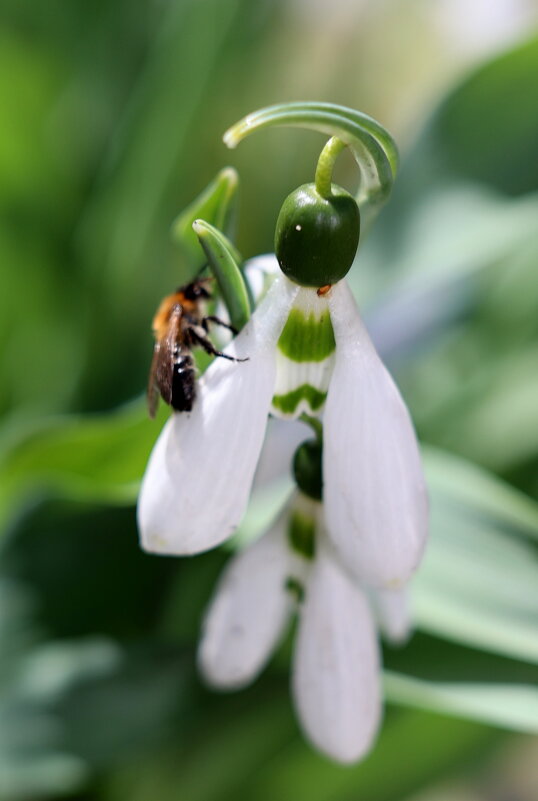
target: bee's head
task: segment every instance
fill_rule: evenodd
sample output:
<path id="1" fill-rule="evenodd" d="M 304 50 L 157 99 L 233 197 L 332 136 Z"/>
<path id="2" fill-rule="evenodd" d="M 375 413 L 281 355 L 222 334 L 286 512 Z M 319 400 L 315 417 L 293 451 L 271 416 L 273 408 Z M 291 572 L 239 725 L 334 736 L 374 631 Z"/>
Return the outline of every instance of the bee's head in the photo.
<path id="1" fill-rule="evenodd" d="M 208 279 L 198 279 L 181 288 L 181 290 L 187 300 L 194 301 L 205 299 L 208 299 L 212 296 L 206 286 Z"/>

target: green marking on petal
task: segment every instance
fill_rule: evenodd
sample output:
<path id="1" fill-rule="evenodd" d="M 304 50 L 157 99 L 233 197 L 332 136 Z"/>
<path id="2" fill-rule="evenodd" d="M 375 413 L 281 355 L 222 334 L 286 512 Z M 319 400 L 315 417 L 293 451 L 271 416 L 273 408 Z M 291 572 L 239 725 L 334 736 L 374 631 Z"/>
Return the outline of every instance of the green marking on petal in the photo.
<path id="1" fill-rule="evenodd" d="M 318 411 L 323 405 L 326 399 L 327 392 L 321 392 L 310 385 L 305 384 L 286 394 L 273 396 L 272 403 L 273 407 L 284 414 L 290 415 L 294 413 L 302 400 L 305 400 L 312 411 Z"/>
<path id="2" fill-rule="evenodd" d="M 291 593 L 296 603 L 303 603 L 305 593 L 303 584 L 300 581 L 293 577 L 289 577 L 285 583 L 285 587 L 287 591 Z"/>
<path id="3" fill-rule="evenodd" d="M 278 342 L 278 349 L 291 360 L 297 362 L 320 362 L 330 356 L 336 348 L 330 313 L 326 311 L 320 316 L 311 313 L 306 317 L 300 309 L 294 308 L 290 313 Z"/>
<path id="4" fill-rule="evenodd" d="M 302 556 L 310 560 L 313 559 L 315 551 L 315 519 L 310 515 L 306 515 L 303 511 L 296 510 L 291 513 L 288 530 L 288 539 L 290 544 L 293 549 Z"/>

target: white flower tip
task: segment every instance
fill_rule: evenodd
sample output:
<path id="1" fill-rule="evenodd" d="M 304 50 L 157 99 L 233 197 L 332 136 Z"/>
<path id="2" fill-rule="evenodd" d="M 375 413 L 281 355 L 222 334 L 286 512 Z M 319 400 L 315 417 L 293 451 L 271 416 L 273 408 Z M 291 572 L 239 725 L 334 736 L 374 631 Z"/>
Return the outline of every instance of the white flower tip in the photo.
<path id="1" fill-rule="evenodd" d="M 165 537 L 158 533 L 148 533 L 142 530 L 142 529 L 139 523 L 140 537 L 139 541 L 141 547 L 145 552 L 160 555 L 172 555 L 170 543 L 168 541 Z"/>
<path id="2" fill-rule="evenodd" d="M 214 641 L 207 637 L 203 638 L 199 647 L 197 660 L 199 672 L 207 684 L 214 689 L 224 691 L 230 691 L 242 689 L 251 683 L 257 676 L 261 669 L 262 665 L 252 664 L 246 661 L 241 646 L 246 633 L 238 626 L 234 628 L 230 627 L 221 633 L 223 639 L 222 648 L 217 647 Z"/>
<path id="3" fill-rule="evenodd" d="M 204 553 L 219 545 L 225 540 L 230 538 L 237 528 L 234 524 L 229 530 L 225 529 L 215 536 L 211 542 L 207 542 L 204 547 L 198 545 L 196 539 L 192 540 L 178 541 L 174 536 L 170 537 L 157 531 L 147 529 L 139 524 L 140 535 L 139 542 L 142 549 L 146 552 L 151 554 L 172 556 L 179 557 L 186 557 Z"/>
<path id="4" fill-rule="evenodd" d="M 372 590 L 369 594 L 378 624 L 386 641 L 395 645 L 403 645 L 410 637 L 412 633 L 412 623 L 410 611 L 409 594 L 407 587 L 402 587 L 398 589 L 386 590 Z"/>
<path id="5" fill-rule="evenodd" d="M 409 623 L 399 630 L 395 629 L 390 631 L 385 629 L 383 632 L 383 636 L 387 643 L 398 647 L 402 647 L 408 643 L 414 631 Z"/>
<path id="6" fill-rule="evenodd" d="M 322 550 L 316 557 L 314 567 L 307 584 L 305 600 L 301 610 L 292 681 L 298 716 L 305 734 L 321 753 L 340 763 L 353 763 L 362 758 L 371 747 L 379 727 L 382 710 L 378 643 L 369 604 L 359 588 L 326 551 Z"/>
<path id="7" fill-rule="evenodd" d="M 383 638 L 388 644 L 399 647 L 403 646 L 411 639 L 413 632 L 412 622 L 406 610 L 402 610 L 401 614 L 394 613 L 391 619 L 380 620 L 379 625 Z"/>
<path id="8" fill-rule="evenodd" d="M 364 586 L 380 592 L 397 592 L 403 590 L 420 565 L 426 544 L 425 538 L 416 546 L 414 551 L 399 553 L 388 549 L 385 554 L 379 553 L 375 547 L 370 548 L 366 545 L 361 548 L 356 546 L 352 551 L 347 543 L 342 544 L 341 538 L 333 544 L 341 562 L 345 564 L 349 573 Z M 348 527 L 354 532 L 362 530 L 358 527 Z"/>
<path id="9" fill-rule="evenodd" d="M 396 578 L 389 579 L 389 580 L 383 584 L 383 589 L 391 591 L 399 590 L 405 586 L 406 581 L 400 577 Z"/>
<path id="10" fill-rule="evenodd" d="M 374 721 L 370 721 L 370 728 L 362 730 L 360 739 L 355 735 L 348 736 L 345 732 L 339 733 L 330 739 L 324 738 L 316 742 L 311 732 L 307 735 L 312 743 L 320 752 L 333 761 L 345 765 L 353 765 L 365 758 L 371 750 L 373 746 L 378 733 L 381 721 L 381 715 Z"/>

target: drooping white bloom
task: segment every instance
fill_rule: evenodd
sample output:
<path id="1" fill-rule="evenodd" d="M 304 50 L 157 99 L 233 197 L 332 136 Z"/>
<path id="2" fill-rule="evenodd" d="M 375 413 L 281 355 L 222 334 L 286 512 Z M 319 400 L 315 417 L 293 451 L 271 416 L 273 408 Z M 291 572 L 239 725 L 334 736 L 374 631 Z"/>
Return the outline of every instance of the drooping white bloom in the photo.
<path id="1" fill-rule="evenodd" d="M 199 665 L 208 682 L 221 689 L 238 689 L 250 683 L 261 671 L 282 636 L 294 607 L 294 597 L 286 588 L 289 578 L 303 576 L 306 566 L 289 547 L 287 540 L 288 509 L 286 508 L 266 534 L 236 555 L 228 564 L 217 586 L 211 606 L 204 623 L 204 634 L 199 651 Z"/>
<path id="2" fill-rule="evenodd" d="M 298 609 L 299 621 L 293 659 L 292 692 L 301 726 L 306 736 L 322 752 L 339 762 L 355 762 L 371 748 L 381 717 L 379 647 L 367 596 L 334 557 L 323 524 L 321 504 L 298 494 L 265 535 L 233 558 L 226 568 L 207 612 L 199 653 L 199 667 L 209 684 L 222 689 L 235 689 L 251 682 L 262 670 L 282 636 L 294 610 Z M 305 558 L 309 547 L 304 527 L 314 543 L 314 558 Z M 294 540 L 294 524 L 297 528 L 298 541 Z M 394 609 L 393 615 L 402 617 L 401 611 Z M 298 590 L 304 596 L 298 602 Z"/>
<path id="3" fill-rule="evenodd" d="M 216 358 L 199 382 L 198 398 L 191 413 L 174 414 L 164 428 L 148 464 L 139 499 L 138 519 L 143 547 L 150 551 L 182 555 L 207 550 L 230 537 L 245 512 L 269 412 L 293 419 L 305 412 L 311 415 L 324 414 L 323 498 L 329 535 L 343 562 L 367 585 L 394 589 L 406 582 L 420 560 L 427 535 L 427 499 L 417 442 L 408 411 L 395 385 L 375 351 L 345 280 L 340 281 L 325 294 L 296 285 L 280 274 L 244 329 L 225 350 L 231 355 L 250 360 L 240 363 Z"/>

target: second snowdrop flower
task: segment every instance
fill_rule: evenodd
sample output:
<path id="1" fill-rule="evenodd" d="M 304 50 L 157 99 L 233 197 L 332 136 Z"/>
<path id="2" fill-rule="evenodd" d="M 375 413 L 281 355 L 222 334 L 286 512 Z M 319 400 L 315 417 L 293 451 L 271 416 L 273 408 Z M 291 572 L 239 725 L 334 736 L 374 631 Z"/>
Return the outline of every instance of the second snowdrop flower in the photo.
<path id="1" fill-rule="evenodd" d="M 375 626 L 367 597 L 334 558 L 324 530 L 321 504 L 298 492 L 290 505 L 264 535 L 233 558 L 226 568 L 207 612 L 199 652 L 200 670 L 209 684 L 221 689 L 237 689 L 253 681 L 264 667 L 283 635 L 296 609 L 299 617 L 292 669 L 292 694 L 301 726 L 306 736 L 318 750 L 338 762 L 355 762 L 371 748 L 381 719 L 380 658 Z"/>

